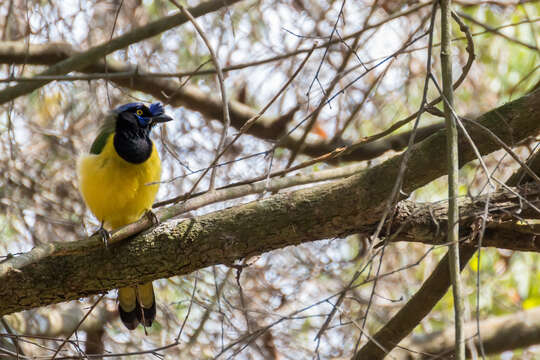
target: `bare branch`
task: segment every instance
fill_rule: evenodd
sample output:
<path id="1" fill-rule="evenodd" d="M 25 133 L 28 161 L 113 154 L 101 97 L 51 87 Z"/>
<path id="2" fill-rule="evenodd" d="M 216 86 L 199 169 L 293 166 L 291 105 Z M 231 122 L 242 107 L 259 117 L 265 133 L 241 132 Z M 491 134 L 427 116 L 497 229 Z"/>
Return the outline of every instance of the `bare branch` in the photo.
<path id="1" fill-rule="evenodd" d="M 61 61 L 39 74 L 40 76 L 65 74 L 77 70 L 83 69 L 98 61 L 105 56 L 115 51 L 159 34 L 172 28 L 187 22 L 188 20 L 186 16 L 182 14 L 175 14 L 156 21 L 136 29 L 103 44 L 99 45 Z M 18 97 L 29 93 L 47 84 L 51 80 L 42 80 L 38 82 L 22 83 L 5 89 L 0 92 L 0 105 L 8 102 Z M 191 13 L 195 16 L 201 16 L 237 2 L 241 0 L 213 0 L 201 4 L 191 9 Z"/>
<path id="2" fill-rule="evenodd" d="M 455 330 L 456 339 L 455 344 L 455 359 L 460 360 L 465 360 L 465 343 L 463 329 L 464 318 L 463 288 L 460 271 L 459 223 L 458 192 L 459 184 L 458 133 L 457 120 L 452 111 L 454 100 L 452 83 L 451 40 L 451 0 L 440 0 L 441 10 L 441 66 L 443 89 L 445 121 L 446 125 L 447 141 L 448 190 L 449 205 L 448 210 L 447 239 L 449 244 L 448 259 L 453 292 L 454 306 Z"/>
<path id="3" fill-rule="evenodd" d="M 464 325 L 465 338 L 473 338 L 476 345 L 480 345 L 476 335 L 479 330 L 482 335 L 482 343 L 487 354 L 496 354 L 504 351 L 517 349 L 526 347 L 540 343 L 540 307 L 528 310 L 514 313 L 508 315 L 488 318 L 480 322 L 480 326 L 478 330 L 476 321 L 469 322 Z M 430 354 L 426 355 L 410 356 L 414 359 L 431 359 L 435 356 L 440 356 L 445 357 L 451 352 L 454 346 L 454 330 L 450 328 L 444 331 L 427 334 L 421 339 L 411 341 L 406 343 L 406 348 L 411 348 L 419 353 Z"/>
<path id="4" fill-rule="evenodd" d="M 446 254 L 429 277 L 422 286 L 400 311 L 380 330 L 373 336 L 374 340 L 369 342 L 355 355 L 354 360 L 370 359 L 371 360 L 383 359 L 387 354 L 375 342 L 375 341 L 389 350 L 394 348 L 431 310 L 446 292 L 450 286 L 449 259 L 449 254 Z M 460 246 L 461 260 L 460 269 L 462 269 L 475 252 L 475 248 L 470 246 Z"/>

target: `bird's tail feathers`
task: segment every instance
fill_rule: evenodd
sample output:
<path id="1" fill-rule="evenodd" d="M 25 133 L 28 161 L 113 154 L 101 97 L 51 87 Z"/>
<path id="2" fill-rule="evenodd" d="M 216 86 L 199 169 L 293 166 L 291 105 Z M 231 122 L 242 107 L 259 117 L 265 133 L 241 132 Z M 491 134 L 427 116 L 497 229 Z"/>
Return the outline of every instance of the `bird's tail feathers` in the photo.
<path id="1" fill-rule="evenodd" d="M 134 330 L 140 322 L 144 327 L 150 327 L 156 316 L 156 303 L 152 283 L 150 282 L 143 284 L 130 287 L 126 287 L 118 289 L 118 296 L 119 304 L 118 308 L 121 320 L 129 330 Z"/>
<path id="2" fill-rule="evenodd" d="M 150 327 L 156 315 L 156 309 L 155 296 L 153 288 L 152 281 L 147 283 L 138 285 L 137 288 L 138 293 L 137 300 L 140 305 L 142 311 L 137 312 L 139 322 L 143 324 L 143 326 Z"/>
<path id="3" fill-rule="evenodd" d="M 129 286 L 131 287 L 125 287 L 118 289 L 118 309 L 120 317 L 124 325 L 130 330 L 134 330 L 138 326 L 139 322 L 136 314 L 140 311 L 140 307 L 137 300 L 137 296 L 136 287 Z"/>

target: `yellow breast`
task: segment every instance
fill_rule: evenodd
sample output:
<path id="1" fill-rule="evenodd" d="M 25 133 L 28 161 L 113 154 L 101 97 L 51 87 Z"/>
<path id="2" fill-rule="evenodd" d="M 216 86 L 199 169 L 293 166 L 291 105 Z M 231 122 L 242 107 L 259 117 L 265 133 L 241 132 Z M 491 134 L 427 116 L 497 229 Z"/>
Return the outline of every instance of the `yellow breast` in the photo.
<path id="1" fill-rule="evenodd" d="M 139 219 L 145 211 L 150 210 L 160 184 L 149 184 L 160 181 L 161 165 L 159 157 L 154 144 L 150 158 L 140 164 L 129 163 L 118 155 L 113 145 L 114 133 L 108 139 L 106 144 L 101 153 L 97 155 L 93 154 L 82 155 L 78 162 L 78 170 L 79 188 L 87 205 L 99 221 L 103 221 L 109 230 L 115 229 L 135 221 Z"/>

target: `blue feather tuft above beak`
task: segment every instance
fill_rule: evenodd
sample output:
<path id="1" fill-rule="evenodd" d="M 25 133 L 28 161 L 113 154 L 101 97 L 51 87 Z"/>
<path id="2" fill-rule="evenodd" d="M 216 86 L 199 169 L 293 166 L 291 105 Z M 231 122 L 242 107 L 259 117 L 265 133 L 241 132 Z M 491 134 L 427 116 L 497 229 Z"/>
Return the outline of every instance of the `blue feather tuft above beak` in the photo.
<path id="1" fill-rule="evenodd" d="M 149 108 L 149 110 L 153 117 L 154 116 L 158 116 L 163 114 L 164 112 L 164 110 L 162 104 L 159 102 L 155 102 L 157 103 L 152 103 Z"/>

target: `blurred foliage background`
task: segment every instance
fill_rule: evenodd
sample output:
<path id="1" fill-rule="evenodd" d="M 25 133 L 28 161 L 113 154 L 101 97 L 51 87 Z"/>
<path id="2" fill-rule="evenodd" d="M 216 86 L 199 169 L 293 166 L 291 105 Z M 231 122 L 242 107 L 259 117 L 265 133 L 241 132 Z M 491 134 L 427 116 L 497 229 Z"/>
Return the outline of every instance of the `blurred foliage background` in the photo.
<path id="1" fill-rule="evenodd" d="M 314 339 L 332 306 L 326 299 L 346 286 L 356 270 L 369 266 L 359 283 L 377 269 L 379 260 L 366 258 L 366 239 L 359 234 L 343 239 L 329 239 L 274 251 L 245 261 L 250 265 L 241 272 L 221 264 L 186 276 L 156 281 L 159 301 L 157 322 L 145 331 L 126 332 L 115 315 L 115 293 L 109 293 L 93 313 L 95 323 L 82 328 L 61 351 L 58 358 L 93 353 L 128 353 L 151 350 L 154 357 L 189 359 L 311 359 L 350 359 L 360 334 L 356 326 L 366 319 L 366 331 L 373 334 L 414 294 L 446 250 L 412 243 L 388 244 L 380 272 L 397 272 L 378 281 L 373 300 L 371 285 L 362 285 L 349 292 L 336 319 L 318 341 Z M 285 129 L 299 139 L 307 127 L 301 120 L 318 106 L 325 95 L 337 95 L 321 110 L 312 128 L 307 131 L 306 143 L 345 144 L 378 133 L 419 109 L 426 69 L 427 36 L 421 36 L 429 26 L 430 2 L 406 1 L 246 0 L 197 19 L 226 71 L 225 84 L 230 97 L 258 111 L 277 93 L 316 42 L 322 46 L 315 50 L 301 72 L 264 115 L 276 118 L 298 107 Z M 58 79 L 30 94 L 0 107 L 0 259 L 51 241 L 73 241 L 91 234 L 100 226 L 85 207 L 78 192 L 75 169 L 78 155 L 87 151 L 106 111 L 122 103 L 155 100 L 149 95 L 98 77 L 90 80 Z M 453 2 L 472 35 L 477 57 L 465 81 L 454 94 L 457 112 L 472 118 L 528 92 L 540 82 L 540 1 L 465 1 Z M 0 48 L 10 42 L 48 45 L 67 42 L 75 49 L 86 49 L 177 11 L 175 5 L 163 0 L 40 0 L 5 0 L 0 3 Z M 540 305 L 540 277 L 537 254 L 483 249 L 480 264 L 475 257 L 464 272 L 467 319 L 471 320 L 509 314 Z M 177 120 L 153 134 L 164 164 L 158 201 L 189 192 L 199 173 L 212 162 L 224 124 L 188 106 L 174 108 L 166 103 L 166 111 Z M 178 86 L 194 85 L 208 96 L 220 96 L 216 75 L 197 72 L 214 69 L 205 45 L 189 23 L 112 54 L 107 59 L 133 65 L 146 72 L 171 73 L 162 78 Z M 96 298 L 92 297 L 4 317 L 0 330 L 36 337 L 20 337 L 20 350 L 26 355 L 50 357 Z M 274 141 L 246 134 L 219 161 L 225 164 L 217 169 L 217 187 L 263 175 L 270 170 L 284 169 L 291 160 L 292 148 L 280 147 L 270 155 Z M 431 333 L 453 325 L 452 296 L 448 293 L 407 340 L 409 345 Z M 46 66 L 20 63 L 3 56 L 0 67 L 1 88 L 44 70 Z M 476 160 L 461 169 L 461 196 L 474 196 L 490 190 Z M 494 177 L 504 181 L 517 167 L 506 153 L 495 152 L 484 159 Z M 446 198 L 446 178 L 440 178 L 410 195 L 416 201 L 438 201 Z M 456 78 L 467 60 L 466 43 L 458 25 L 454 23 L 453 61 Z M 535 346 L 489 357 L 495 359 L 540 359 L 540 348 Z M 205 213 L 269 195 L 263 194 L 206 206 L 185 216 Z M 367 168 L 397 154 L 393 150 L 358 164 Z M 309 166 L 311 173 L 349 164 L 344 161 Z M 532 141 L 515 150 L 525 160 L 538 142 Z M 433 46 L 433 73 L 439 75 L 438 45 Z M 420 126 L 441 122 L 436 116 L 424 114 Z M 311 158 L 301 151 L 291 162 L 297 164 Z M 2 336 L 0 347 L 12 348 L 10 337 Z M 180 330 L 180 344 L 166 349 L 159 349 L 173 343 Z M 396 359 L 415 355 L 404 351 L 396 351 Z M 208 176 L 198 186 L 199 191 L 209 187 Z M 428 97 L 432 99 L 439 95 L 431 86 Z M 395 134 L 412 130 L 411 122 Z M 230 139 L 239 129 L 230 128 L 227 133 Z M 193 72 L 188 76 L 174 76 L 179 72 Z M 183 4 L 194 7 L 195 0 Z M 436 28 L 434 42 L 440 39 Z M 326 47 L 327 40 L 338 40 Z"/>

